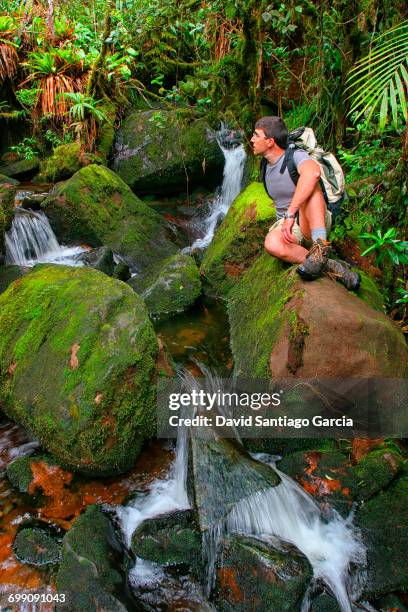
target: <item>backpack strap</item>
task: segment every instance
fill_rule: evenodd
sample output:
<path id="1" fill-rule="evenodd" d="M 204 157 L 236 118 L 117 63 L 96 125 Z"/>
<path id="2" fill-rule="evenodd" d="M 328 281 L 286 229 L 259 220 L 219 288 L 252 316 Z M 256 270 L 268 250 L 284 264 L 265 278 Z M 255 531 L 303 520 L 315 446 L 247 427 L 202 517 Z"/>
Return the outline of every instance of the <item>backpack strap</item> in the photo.
<path id="1" fill-rule="evenodd" d="M 265 190 L 268 195 L 270 195 L 267 189 L 266 180 L 266 174 L 267 162 L 266 158 L 262 158 L 260 165 L 259 183 L 260 182 L 262 182 L 264 186 Z"/>
<path id="2" fill-rule="evenodd" d="M 299 178 L 299 174 L 296 165 L 294 161 L 294 154 L 296 150 L 296 145 L 290 143 L 285 152 L 284 158 L 280 170 L 280 174 L 284 174 L 287 167 L 291 180 L 296 186 Z"/>

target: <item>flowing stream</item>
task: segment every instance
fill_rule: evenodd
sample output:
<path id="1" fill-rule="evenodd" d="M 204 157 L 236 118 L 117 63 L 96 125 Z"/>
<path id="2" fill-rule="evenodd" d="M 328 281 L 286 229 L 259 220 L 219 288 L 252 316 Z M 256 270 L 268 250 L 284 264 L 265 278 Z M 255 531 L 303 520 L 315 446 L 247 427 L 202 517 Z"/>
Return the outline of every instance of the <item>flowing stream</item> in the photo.
<path id="1" fill-rule="evenodd" d="M 212 240 L 216 229 L 219 223 L 226 215 L 230 206 L 241 190 L 241 186 L 246 157 L 246 153 L 242 144 L 232 147 L 224 146 L 220 140 L 218 140 L 219 145 L 223 153 L 225 160 L 222 185 L 218 192 L 214 197 L 210 203 L 210 209 L 207 217 L 201 223 L 201 232 L 205 235 L 201 238 L 196 239 L 192 245 L 183 250 L 186 252 L 190 252 L 196 249 L 204 249 L 208 247 Z"/>
<path id="2" fill-rule="evenodd" d="M 81 246 L 67 247 L 60 246 L 44 212 L 40 211 L 27 210 L 22 208 L 16 207 L 11 229 L 5 234 L 6 256 L 6 263 L 11 264 L 30 267 L 38 263 L 54 263 L 72 266 L 79 266 L 84 265 L 76 259 L 84 250 Z"/>

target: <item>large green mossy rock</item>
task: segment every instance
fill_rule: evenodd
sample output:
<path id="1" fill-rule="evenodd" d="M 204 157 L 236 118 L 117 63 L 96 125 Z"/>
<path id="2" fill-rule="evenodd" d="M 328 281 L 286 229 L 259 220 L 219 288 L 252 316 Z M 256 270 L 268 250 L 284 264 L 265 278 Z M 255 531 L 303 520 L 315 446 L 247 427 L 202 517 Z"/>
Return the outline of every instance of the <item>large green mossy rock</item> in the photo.
<path id="1" fill-rule="evenodd" d="M 123 471 L 132 466 L 141 449 L 143 442 L 153 434 L 155 423 L 155 386 L 154 382 L 158 344 L 142 300 L 125 284 L 92 269 L 45 265 L 13 283 L 0 297 L 0 404 L 8 416 L 32 432 L 61 465 L 70 469 L 93 474 L 111 474 Z"/>
<path id="2" fill-rule="evenodd" d="M 69 178 L 76 172 L 81 169 L 83 165 L 86 165 L 86 158 L 81 150 L 81 145 L 78 143 L 70 143 L 60 145 L 54 148 L 52 155 L 40 164 L 40 179 L 45 182 L 50 181 L 54 182 Z"/>
<path id="3" fill-rule="evenodd" d="M 65 243 L 84 242 L 95 247 L 105 245 L 121 255 L 136 271 L 142 271 L 176 252 L 176 248 L 167 235 L 168 228 L 164 218 L 138 199 L 120 177 L 106 167 L 92 164 L 75 173 L 70 179 L 57 185 L 42 205 L 58 238 Z"/>
<path id="4" fill-rule="evenodd" d="M 195 513 L 191 510 L 183 510 L 161 515 L 156 518 L 145 520 L 135 531 L 132 536 L 131 548 L 135 556 L 156 563 L 167 566 L 186 566 L 196 575 L 200 576 L 204 572 L 201 550 L 201 535 L 195 520 Z"/>
<path id="5" fill-rule="evenodd" d="M 28 493 L 34 477 L 31 465 L 39 463 L 45 463 L 49 465 L 55 465 L 55 461 L 50 456 L 41 454 L 35 456 L 27 455 L 18 457 L 8 464 L 7 469 L 7 477 L 15 488 L 22 493 Z"/>
<path id="6" fill-rule="evenodd" d="M 138 111 L 125 118 L 116 136 L 113 168 L 126 183 L 137 193 L 146 193 L 165 194 L 183 192 L 197 185 L 215 186 L 221 183 L 224 157 L 208 124 L 204 119 L 194 119 L 188 114 L 180 115 L 180 111 L 161 111 Z"/>
<path id="7" fill-rule="evenodd" d="M 368 550 L 368 580 L 365 586 L 365 593 L 369 596 L 377 596 L 395 591 L 408 591 L 408 474 L 405 470 L 404 475 L 397 479 L 386 489 L 364 504 L 357 512 L 355 522 L 362 532 L 364 542 Z"/>
<path id="8" fill-rule="evenodd" d="M 111 523 L 98 507 L 94 505 L 89 507 L 76 521 L 64 537 L 62 545 L 62 557 L 56 580 L 57 591 L 66 595 L 64 604 L 58 604 L 57 609 L 79 612 L 94 612 L 101 610 L 112 612 L 126 610 L 122 603 L 115 598 L 114 593 L 123 591 L 122 577 L 112 565 L 112 555 L 118 554 L 117 545 L 112 549 L 112 543 L 116 544 L 116 540 Z"/>
<path id="9" fill-rule="evenodd" d="M 201 292 L 200 273 L 193 258 L 189 256 L 179 253 L 165 260 L 159 269 L 142 277 L 135 276 L 127 282 L 143 298 L 150 314 L 164 316 L 184 311 L 195 302 Z"/>
<path id="10" fill-rule="evenodd" d="M 275 208 L 261 183 L 253 182 L 235 199 L 225 218 L 217 230 L 213 239 L 206 252 L 200 268 L 207 291 L 211 294 L 221 297 L 226 297 L 229 291 L 253 262 L 256 257 L 264 251 L 264 240 L 269 228 L 275 220 Z"/>
<path id="11" fill-rule="evenodd" d="M 216 579 L 215 598 L 217 610 L 228 612 L 245 612 L 249 610 L 256 612 L 289 612 L 300 611 L 303 598 L 312 576 L 312 569 L 306 558 L 296 548 L 282 545 L 281 549 L 274 548 L 254 537 L 235 535 L 229 537 L 223 544 L 222 553 L 216 571 Z"/>
<path id="12" fill-rule="evenodd" d="M 9 177 L 21 180 L 31 178 L 38 171 L 40 163 L 39 159 L 35 156 L 34 158 L 27 160 L 26 159 L 10 162 L 0 167 L 0 173 Z"/>
<path id="13" fill-rule="evenodd" d="M 403 335 L 390 319 L 339 284 L 328 278 L 321 278 L 311 282 L 303 282 L 294 271 L 266 253 L 259 257 L 229 293 L 228 310 L 231 328 L 231 344 L 234 357 L 236 374 L 249 377 L 300 378 L 336 378 L 405 377 L 408 367 L 408 352 Z"/>
<path id="14" fill-rule="evenodd" d="M 19 181 L 15 179 L 13 179 L 5 175 L 1 174 L 0 175 L 0 184 L 6 184 L 16 186 L 19 184 Z"/>

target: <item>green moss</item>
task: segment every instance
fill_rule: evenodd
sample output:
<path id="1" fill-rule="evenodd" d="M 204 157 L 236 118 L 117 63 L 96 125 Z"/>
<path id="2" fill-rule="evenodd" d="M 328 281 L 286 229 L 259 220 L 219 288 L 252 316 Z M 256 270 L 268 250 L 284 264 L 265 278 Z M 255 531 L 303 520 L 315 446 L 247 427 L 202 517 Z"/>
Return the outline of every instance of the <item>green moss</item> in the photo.
<path id="1" fill-rule="evenodd" d="M 237 375 L 263 378 L 270 376 L 269 361 L 270 352 L 286 319 L 285 304 L 292 298 L 296 279 L 294 273 L 289 273 L 282 262 L 264 253 L 253 264 L 240 281 L 230 292 L 228 298 L 228 312 L 231 329 L 231 345 L 235 362 L 235 371 Z"/>
<path id="2" fill-rule="evenodd" d="M 193 304 L 201 293 L 200 274 L 193 258 L 182 254 L 177 254 L 165 260 L 158 271 L 154 271 L 143 277 L 136 277 L 128 282 L 143 298 L 150 314 L 163 316 L 183 311 Z"/>
<path id="3" fill-rule="evenodd" d="M 202 575 L 203 570 L 201 548 L 201 534 L 194 520 L 194 516 L 191 510 L 170 513 L 157 518 L 144 521 L 136 530 L 133 535 L 131 548 L 135 555 L 149 561 L 165 565 L 187 565 L 198 576 Z"/>
<path id="4" fill-rule="evenodd" d="M 4 232 L 8 230 L 11 224 L 13 218 L 14 212 L 14 205 L 15 187 L 11 185 L 6 183 L 2 184 L 0 182 L 0 252 L 4 251 Z"/>
<path id="5" fill-rule="evenodd" d="M 114 473 L 129 468 L 139 453 L 144 440 L 153 434 L 155 423 L 155 363 L 158 350 L 157 341 L 141 299 L 126 285 L 92 269 L 53 266 L 42 266 L 14 284 L 0 297 L 0 360 L 1 382 L 0 401 L 8 415 L 27 427 L 40 439 L 43 445 L 63 466 L 91 473 Z"/>
<path id="6" fill-rule="evenodd" d="M 209 129 L 208 123 L 202 119 L 194 120 L 190 112 L 182 113 L 175 111 L 158 110 L 133 113 L 124 120 L 117 135 L 117 152 L 114 167 L 123 180 L 138 193 L 162 193 L 167 195 L 170 191 L 177 192 L 185 190 L 187 180 L 190 189 L 195 184 L 219 184 L 222 174 L 223 156 L 219 147 Z"/>
<path id="7" fill-rule="evenodd" d="M 209 292 L 218 296 L 226 297 L 229 291 L 237 282 L 242 273 L 250 266 L 253 261 L 264 249 L 264 239 L 269 227 L 275 220 L 275 209 L 271 200 L 260 183 L 251 183 L 236 199 L 231 206 L 225 218 L 217 230 L 212 242 L 207 250 L 201 266 L 201 271 Z"/>
<path id="8" fill-rule="evenodd" d="M 60 557 L 60 544 L 44 530 L 39 528 L 23 528 L 18 533 L 13 544 L 13 551 L 19 561 L 36 566 L 51 565 L 58 564 Z"/>
<path id="9" fill-rule="evenodd" d="M 24 179 L 34 175 L 37 170 L 38 172 L 39 164 L 39 159 L 35 157 L 27 161 L 26 159 L 14 161 L 0 167 L 0 173 L 9 177 L 21 179 Z"/>
<path id="10" fill-rule="evenodd" d="M 381 312 L 385 312 L 385 308 L 384 304 L 385 298 L 381 293 L 379 288 L 377 284 L 373 278 L 360 270 L 359 271 L 361 278 L 361 284 L 358 293 L 358 297 L 359 297 L 373 308 Z"/>
<path id="11" fill-rule="evenodd" d="M 401 456 L 396 452 L 391 449 L 386 448 L 373 451 L 364 456 L 351 471 L 351 482 L 349 483 L 345 479 L 345 486 L 349 485 L 351 494 L 356 500 L 368 499 L 381 490 L 386 488 L 398 474 L 401 470 L 403 466 L 403 461 Z"/>
<path id="12" fill-rule="evenodd" d="M 406 570 L 408 562 L 408 518 L 407 514 L 408 502 L 408 472 L 405 468 L 403 475 L 392 483 L 389 487 L 364 504 L 357 512 L 355 523 L 363 531 L 363 540 L 368 549 L 368 580 L 365 586 L 365 593 L 369 596 L 376 596 L 395 591 L 406 591 L 408 587 L 408 576 Z"/>
<path id="13" fill-rule="evenodd" d="M 59 185 L 42 204 L 50 220 L 56 235 L 67 242 L 86 242 L 93 246 L 106 245 L 126 258 L 135 266 L 138 271 L 176 252 L 176 248 L 166 236 L 166 222 L 160 215 L 136 197 L 125 183 L 113 172 L 107 168 L 93 164 L 82 169 L 67 181 Z"/>
<path id="14" fill-rule="evenodd" d="M 63 540 L 62 557 L 56 581 L 57 591 L 66 593 L 67 609 L 80 612 L 98 609 L 116 610 L 122 610 L 122 606 L 118 601 L 116 606 L 112 593 L 121 586 L 122 579 L 119 573 L 112 567 L 110 559 L 112 554 L 109 544 L 113 537 L 113 530 L 108 519 L 96 505 L 88 507 L 86 511 L 75 521 L 72 527 L 66 534 Z"/>
<path id="15" fill-rule="evenodd" d="M 40 166 L 41 179 L 45 181 L 50 181 L 54 182 L 65 179 L 70 177 L 81 168 L 85 161 L 85 157 L 82 155 L 80 143 L 69 143 L 57 146 L 53 151 L 52 156 L 45 160 Z"/>
<path id="16" fill-rule="evenodd" d="M 49 456 L 41 454 L 34 456 L 28 455 L 21 457 L 19 457 L 12 461 L 7 467 L 7 475 L 10 481 L 17 490 L 26 494 L 33 479 L 31 467 L 32 463 L 45 462 L 51 464 L 55 463 Z"/>

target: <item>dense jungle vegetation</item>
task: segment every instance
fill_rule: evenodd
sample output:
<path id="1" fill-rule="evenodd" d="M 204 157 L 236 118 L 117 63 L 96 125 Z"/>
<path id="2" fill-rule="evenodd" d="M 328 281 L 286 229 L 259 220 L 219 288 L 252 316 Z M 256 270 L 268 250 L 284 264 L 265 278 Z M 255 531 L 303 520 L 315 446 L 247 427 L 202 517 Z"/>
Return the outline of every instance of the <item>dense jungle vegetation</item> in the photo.
<path id="1" fill-rule="evenodd" d="M 162 128 L 160 109 L 174 107 L 198 116 L 205 115 L 215 127 L 222 118 L 231 126 L 243 128 L 249 143 L 254 120 L 262 114 L 283 114 L 290 128 L 311 125 L 324 147 L 335 151 L 345 170 L 350 194 L 343 221 L 336 226 L 335 239 L 338 244 L 358 244 L 359 254 L 367 252 L 366 264 L 386 289 L 389 309 L 403 325 L 407 315 L 408 287 L 404 265 L 407 261 L 407 192 L 406 165 L 408 154 L 407 119 L 408 24 L 406 2 L 384 0 L 322 1 L 300 0 L 201 0 L 93 0 L 89 2 L 52 0 L 0 0 L 0 118 L 2 131 L 22 135 L 2 154 L 24 159 L 49 153 L 57 144 L 79 141 L 85 154 L 96 160 L 107 133 L 117 126 L 129 108 L 153 107 L 156 127 Z"/>

